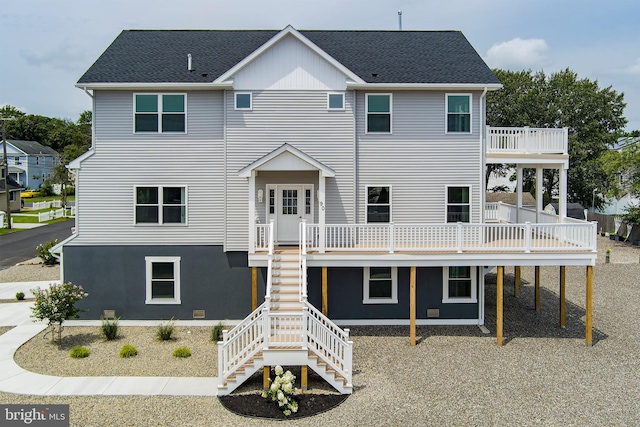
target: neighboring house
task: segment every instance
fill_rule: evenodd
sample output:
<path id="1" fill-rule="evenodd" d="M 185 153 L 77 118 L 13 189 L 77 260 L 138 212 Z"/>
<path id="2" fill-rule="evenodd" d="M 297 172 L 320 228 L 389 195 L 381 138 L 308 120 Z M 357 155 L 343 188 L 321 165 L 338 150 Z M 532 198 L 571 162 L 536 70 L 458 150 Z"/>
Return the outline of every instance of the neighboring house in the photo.
<path id="1" fill-rule="evenodd" d="M 93 96 L 94 143 L 90 151 L 69 165 L 76 171 L 77 233 L 54 249 L 62 256 L 64 280 L 83 285 L 91 296 L 81 302 L 89 319 L 106 314 L 129 319 L 245 319 L 226 336 L 220 351 L 221 394 L 232 389 L 260 366 L 277 363 L 316 366 L 312 356 L 325 360 L 343 381 L 331 382 L 341 392 L 351 392 L 351 346 L 347 333 L 335 325 L 409 325 L 415 339 L 415 324 L 483 325 L 485 318 L 484 266 L 595 265 L 595 227 L 588 223 L 559 224 L 566 218 L 567 129 L 488 129 L 485 125 L 485 95 L 502 85 L 459 31 L 298 31 L 290 26 L 281 31 L 123 31 L 76 84 Z M 484 170 L 488 162 L 517 164 L 521 194 L 521 167 L 560 169 L 560 213 L 543 226 L 531 223 L 521 203 L 502 206 L 496 218 L 520 223 L 486 224 Z M 543 210 L 539 200 L 533 216 Z M 275 355 L 272 348 L 289 350 Z"/>
<path id="2" fill-rule="evenodd" d="M 10 175 L 8 179 L 9 195 L 10 199 L 9 203 L 11 212 L 20 212 L 21 208 L 21 200 L 20 193 L 24 188 L 16 182 Z M 0 212 L 7 212 L 6 192 L 4 178 L 4 170 L 2 170 L 0 182 Z M 0 228 L 2 225 L 0 223 Z"/>
<path id="3" fill-rule="evenodd" d="M 42 184 L 46 178 L 50 178 L 53 174 L 55 166 L 59 164 L 59 154 L 54 150 L 35 141 L 29 141 L 7 140 L 7 156 L 9 168 L 9 175 L 13 178 L 26 189 L 38 189 Z"/>
<path id="4" fill-rule="evenodd" d="M 629 173 L 622 173 L 617 176 L 617 178 L 622 187 L 623 193 L 619 198 L 613 199 L 606 198 L 605 201 L 606 205 L 600 209 L 596 209 L 595 212 L 607 215 L 624 215 L 629 207 L 640 206 L 640 198 L 634 196 L 628 192 L 629 188 L 625 184 L 629 182 Z M 615 145 L 610 149 L 620 152 L 626 147 L 631 146 L 640 142 L 640 137 L 623 137 L 618 139 Z"/>

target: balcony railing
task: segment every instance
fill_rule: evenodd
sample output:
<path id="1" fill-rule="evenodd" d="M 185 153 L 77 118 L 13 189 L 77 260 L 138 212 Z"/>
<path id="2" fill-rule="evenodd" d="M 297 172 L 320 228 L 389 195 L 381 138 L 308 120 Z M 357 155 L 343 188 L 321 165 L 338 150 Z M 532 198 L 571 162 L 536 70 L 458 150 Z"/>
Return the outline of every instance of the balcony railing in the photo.
<path id="1" fill-rule="evenodd" d="M 550 128 L 508 127 L 492 127 L 486 126 L 487 144 L 486 153 L 516 154 L 568 154 L 568 128 L 554 129 Z"/>
<path id="2" fill-rule="evenodd" d="M 574 223 L 561 223 L 481 224 L 461 223 L 412 225 L 400 224 L 337 224 L 325 225 L 323 230 L 319 224 L 307 224 L 302 245 L 305 252 L 386 252 L 390 253 L 441 252 L 467 253 L 480 252 L 517 252 L 596 251 L 596 224 L 577 221 Z"/>

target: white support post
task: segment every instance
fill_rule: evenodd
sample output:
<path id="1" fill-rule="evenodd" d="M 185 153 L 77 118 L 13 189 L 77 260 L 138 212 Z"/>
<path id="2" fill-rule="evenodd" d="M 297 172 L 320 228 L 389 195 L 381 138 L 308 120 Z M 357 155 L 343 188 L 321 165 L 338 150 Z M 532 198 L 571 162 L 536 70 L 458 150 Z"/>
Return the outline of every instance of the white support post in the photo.
<path id="1" fill-rule="evenodd" d="M 319 216 L 318 214 L 319 234 L 319 253 L 325 253 L 326 243 L 326 232 L 325 227 L 326 223 L 325 214 L 325 192 L 326 178 L 323 176 L 322 171 L 319 171 L 319 179 L 318 200 Z"/>
<path id="2" fill-rule="evenodd" d="M 528 154 L 530 150 L 529 149 L 530 140 L 529 142 L 530 133 L 530 129 L 527 125 L 525 128 L 524 126 L 524 135 L 525 145 L 524 152 Z"/>
<path id="3" fill-rule="evenodd" d="M 531 250 L 531 239 L 532 235 L 531 230 L 531 223 L 526 221 L 525 226 L 525 252 L 530 254 Z"/>
<path id="4" fill-rule="evenodd" d="M 565 222 L 565 219 L 567 216 L 567 170 L 562 165 L 559 170 L 559 213 L 558 211 L 559 218 L 559 222 L 561 223 Z"/>
<path id="5" fill-rule="evenodd" d="M 537 165 L 536 170 L 536 223 L 540 223 L 539 217 L 540 213 L 543 209 L 543 168 Z"/>
<path id="6" fill-rule="evenodd" d="M 256 239 L 255 208 L 255 187 L 256 171 L 252 169 L 249 179 L 249 200 L 248 209 L 249 241 L 249 245 L 248 252 L 251 254 L 255 253 Z"/>
<path id="7" fill-rule="evenodd" d="M 517 176 L 516 185 L 517 200 L 516 223 L 519 224 L 520 222 L 520 212 L 522 208 L 523 202 L 523 169 L 519 164 L 516 169 L 516 178 Z"/>
<path id="8" fill-rule="evenodd" d="M 395 246 L 394 239 L 394 225 L 393 223 L 389 223 L 389 227 L 388 231 L 389 235 L 389 253 L 394 253 Z"/>
<path id="9" fill-rule="evenodd" d="M 463 249 L 463 226 L 462 222 L 458 222 L 457 225 L 457 242 L 458 246 L 457 251 L 458 253 L 462 253 Z"/>

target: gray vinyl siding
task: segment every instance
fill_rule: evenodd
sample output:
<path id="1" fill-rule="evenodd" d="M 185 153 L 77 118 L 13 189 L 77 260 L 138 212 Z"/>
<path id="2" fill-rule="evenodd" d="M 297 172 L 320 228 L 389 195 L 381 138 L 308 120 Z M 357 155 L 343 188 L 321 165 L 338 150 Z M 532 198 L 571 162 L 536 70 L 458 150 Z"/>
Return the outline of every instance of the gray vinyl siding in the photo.
<path id="1" fill-rule="evenodd" d="M 253 91 L 253 111 L 235 111 L 233 104 L 233 96 L 227 96 L 227 235 L 226 250 L 247 250 L 248 234 L 248 179 L 238 177 L 238 171 L 287 142 L 335 171 L 336 177 L 326 179 L 326 223 L 345 223 L 354 221 L 354 188 L 355 176 L 353 99 L 352 92 L 345 93 L 345 111 L 327 111 L 327 91 L 298 92 L 288 91 Z M 296 183 L 297 175 L 286 173 L 290 183 Z M 256 191 L 267 183 L 262 180 L 257 180 Z M 310 183 L 305 179 L 302 183 Z M 264 210 L 264 206 L 256 208 Z"/>
<path id="2" fill-rule="evenodd" d="M 401 91 L 393 93 L 392 134 L 365 134 L 366 118 L 365 92 L 359 92 L 357 97 L 358 190 L 358 222 L 366 223 L 366 186 L 388 185 L 392 187 L 392 222 L 409 224 L 445 223 L 445 189 L 446 185 L 471 186 L 472 196 L 472 222 L 480 222 L 481 172 L 482 168 L 480 136 L 480 92 L 474 92 L 472 99 L 472 134 L 445 134 L 445 93 L 453 92 L 419 91 Z"/>
<path id="3" fill-rule="evenodd" d="M 219 91 L 195 92 L 187 93 L 187 134 L 133 134 L 133 91 L 95 91 L 95 129 L 94 154 L 83 162 L 79 171 L 78 200 L 78 236 L 69 244 L 73 245 L 94 244 L 157 244 L 161 245 L 184 244 L 222 244 L 224 239 L 224 168 L 223 93 Z M 134 188 L 136 186 L 155 186 L 166 185 L 187 187 L 187 225 L 134 225 Z"/>

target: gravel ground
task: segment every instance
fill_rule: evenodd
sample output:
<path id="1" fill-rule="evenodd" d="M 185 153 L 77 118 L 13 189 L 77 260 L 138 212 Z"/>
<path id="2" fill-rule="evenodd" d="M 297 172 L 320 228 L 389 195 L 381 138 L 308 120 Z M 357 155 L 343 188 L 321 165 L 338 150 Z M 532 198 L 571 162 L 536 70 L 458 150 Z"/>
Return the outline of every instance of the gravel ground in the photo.
<path id="1" fill-rule="evenodd" d="M 514 299 L 512 280 L 505 280 L 505 345 L 499 348 L 495 342 L 495 285 L 486 284 L 486 325 L 492 333 L 486 336 L 473 326 L 418 327 L 418 345 L 410 348 L 407 327 L 351 327 L 354 344 L 354 394 L 338 407 L 326 413 L 306 419 L 289 421 L 290 425 L 311 426 L 373 425 L 390 426 L 447 425 L 553 425 L 574 426 L 597 425 L 637 425 L 640 414 L 640 331 L 636 323 L 640 309 L 640 249 L 601 238 L 598 264 L 594 270 L 594 347 L 586 347 L 584 341 L 585 267 L 567 267 L 567 321 L 565 330 L 558 327 L 558 268 L 542 268 L 541 311 L 533 310 L 533 268 L 523 268 L 523 278 L 530 283 L 521 286 L 521 297 Z M 40 404 L 71 404 L 71 426 L 238 426 L 272 425 L 273 422 L 239 417 L 226 411 L 214 397 L 36 397 L 0 393 L 1 403 Z M 606 247 L 612 247 L 611 264 L 602 264 Z"/>
<path id="2" fill-rule="evenodd" d="M 35 258 L 4 269 L 0 269 L 0 284 L 4 283 L 30 281 L 60 280 L 60 268 L 59 264 L 52 266 L 44 266 L 41 262 L 39 258 Z"/>
<path id="3" fill-rule="evenodd" d="M 13 329 L 13 326 L 4 326 L 0 327 L 0 335 L 1 335 L 7 332 L 12 329 Z"/>
<path id="4" fill-rule="evenodd" d="M 100 327 L 95 327 L 65 327 L 60 346 L 50 343 L 51 336 L 44 331 L 22 346 L 16 353 L 14 360 L 23 368 L 36 373 L 58 376 L 151 376 L 206 377 L 217 376 L 217 343 L 210 341 L 210 327 L 176 327 L 174 333 L 175 339 L 168 341 L 157 341 L 155 334 L 157 329 L 148 327 L 119 327 L 117 340 L 106 341 L 100 334 Z M 68 356 L 71 348 L 78 345 L 85 346 L 90 350 L 90 356 L 82 359 L 72 359 Z M 119 357 L 119 349 L 126 344 L 134 345 L 138 351 L 138 356 L 125 359 Z M 188 358 L 177 358 L 172 356 L 173 349 L 184 346 L 190 349 L 192 356 Z"/>

